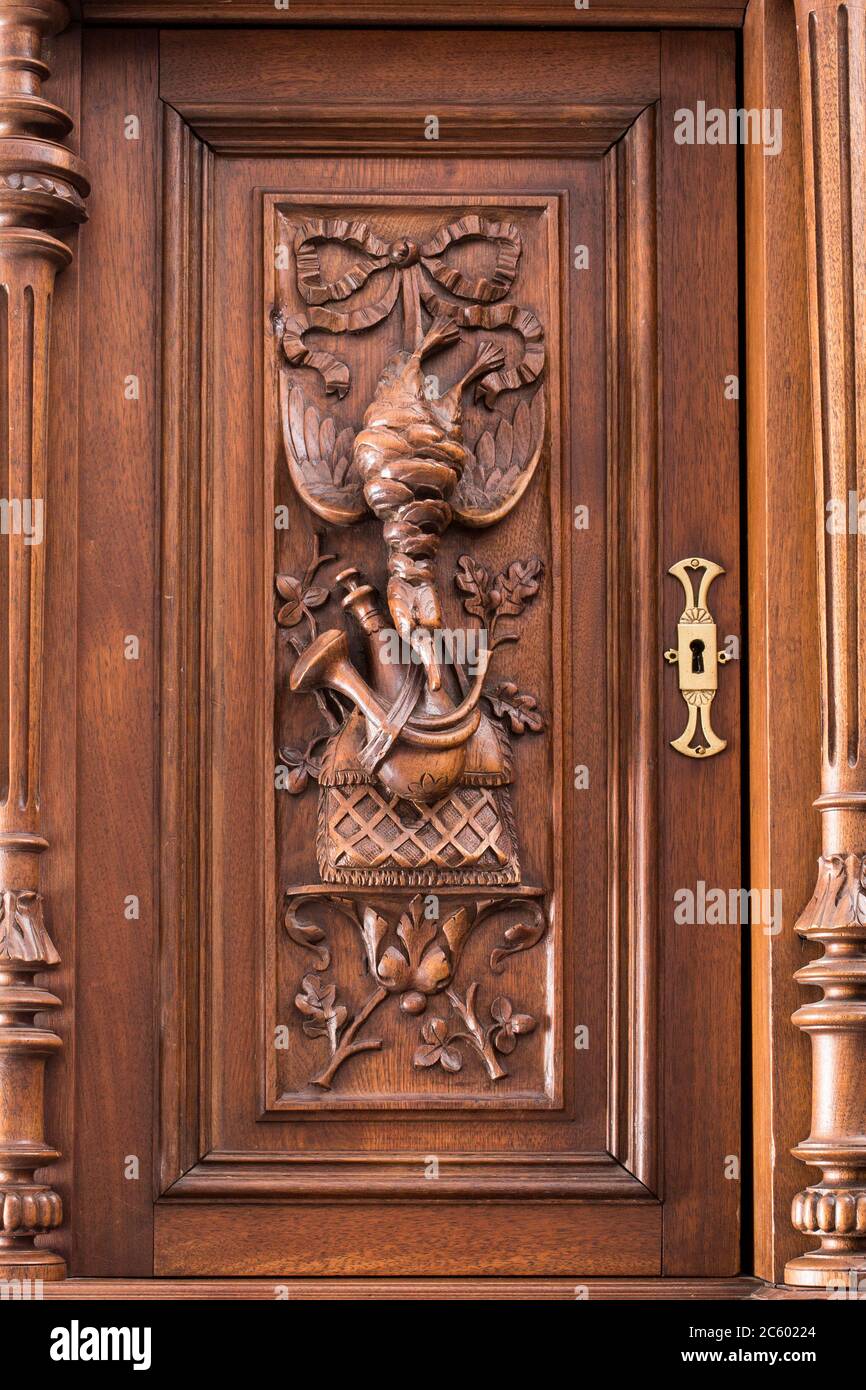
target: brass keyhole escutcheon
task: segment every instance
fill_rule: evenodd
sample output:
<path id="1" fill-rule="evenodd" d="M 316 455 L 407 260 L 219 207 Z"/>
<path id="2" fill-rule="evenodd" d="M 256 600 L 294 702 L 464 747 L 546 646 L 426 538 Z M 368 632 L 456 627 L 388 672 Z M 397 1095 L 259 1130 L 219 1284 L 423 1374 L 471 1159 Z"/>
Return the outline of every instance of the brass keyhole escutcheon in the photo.
<path id="1" fill-rule="evenodd" d="M 678 738 L 671 741 L 671 746 L 688 757 L 705 758 L 721 752 L 728 743 L 716 734 L 711 724 L 711 707 L 717 690 L 718 666 L 728 661 L 729 653 L 718 650 L 717 628 L 707 605 L 709 589 L 715 578 L 724 573 L 723 567 L 701 557 L 690 557 L 670 566 L 669 573 L 680 579 L 685 595 L 684 608 L 677 625 L 677 646 L 664 652 L 668 664 L 677 664 L 679 687 L 688 709 L 686 728 Z M 696 596 L 693 585 L 694 576 L 698 570 L 703 570 Z M 699 725 L 702 740 L 692 744 Z"/>

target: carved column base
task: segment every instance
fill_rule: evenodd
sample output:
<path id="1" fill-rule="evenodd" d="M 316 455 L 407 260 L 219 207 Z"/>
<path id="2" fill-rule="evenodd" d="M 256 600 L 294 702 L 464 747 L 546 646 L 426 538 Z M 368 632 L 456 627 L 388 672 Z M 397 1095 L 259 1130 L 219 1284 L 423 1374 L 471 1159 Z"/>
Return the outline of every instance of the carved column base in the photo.
<path id="1" fill-rule="evenodd" d="M 35 1180 L 35 1172 L 57 1160 L 59 1153 L 42 1139 L 45 1062 L 63 1044 L 52 1030 L 35 1024 L 36 1016 L 60 1007 L 60 999 L 34 982 L 35 973 L 54 967 L 59 959 L 44 926 L 42 899 L 26 882 L 36 879 L 35 857 L 33 852 L 11 853 L 6 845 L 0 853 L 4 873 L 19 880 L 16 887 L 5 886 L 0 894 L 0 1280 L 63 1279 L 66 1265 L 57 1253 L 35 1247 L 36 1236 L 48 1234 L 62 1222 L 61 1198 L 49 1186 Z M 45 845 L 34 838 L 32 850 Z M 27 839 L 19 836 L 19 850 Z"/>
<path id="2" fill-rule="evenodd" d="M 792 1020 L 812 1038 L 813 1070 L 812 1133 L 793 1153 L 798 1158 L 823 1170 L 820 1181 L 796 1195 L 792 1210 L 793 1226 L 804 1234 L 820 1239 L 819 1247 L 791 1261 L 785 1270 L 786 1283 L 804 1286 L 831 1285 L 852 1274 L 866 1275 L 866 856 L 862 853 L 822 856 L 815 893 L 796 926 L 801 936 L 824 945 L 824 954 L 797 972 L 798 983 L 823 990 L 824 997 L 797 1010 Z"/>
<path id="3" fill-rule="evenodd" d="M 861 1168 L 856 1185 L 844 1186 L 845 1177 L 841 1174 L 833 1178 L 834 1186 L 816 1185 L 796 1194 L 792 1209 L 792 1224 L 801 1233 L 821 1239 L 821 1247 L 787 1263 L 784 1282 L 792 1285 L 818 1287 L 846 1281 L 851 1274 L 866 1276 L 866 1173 Z M 806 1160 L 806 1145 L 794 1151 L 795 1155 Z"/>

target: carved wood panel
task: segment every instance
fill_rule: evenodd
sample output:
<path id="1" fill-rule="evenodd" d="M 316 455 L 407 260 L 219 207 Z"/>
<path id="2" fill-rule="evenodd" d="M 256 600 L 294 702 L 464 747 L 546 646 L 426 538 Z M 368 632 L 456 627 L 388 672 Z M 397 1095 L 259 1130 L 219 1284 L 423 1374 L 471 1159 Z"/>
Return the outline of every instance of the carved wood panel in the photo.
<path id="1" fill-rule="evenodd" d="M 276 950 L 274 1026 L 287 1029 L 275 1054 L 275 1108 L 364 1100 L 377 1105 L 548 1104 L 559 1084 L 554 1054 L 553 942 L 545 942 L 552 859 L 550 842 L 528 846 L 534 873 L 526 877 L 512 801 L 517 740 L 528 743 L 519 774 L 532 786 L 550 785 L 560 738 L 554 646 L 559 542 L 548 499 L 558 472 L 558 429 L 546 430 L 546 353 L 558 367 L 557 331 L 545 332 L 558 294 L 558 199 L 491 200 L 265 200 L 266 312 L 274 331 L 264 429 L 280 424 L 276 497 L 276 839 L 285 933 Z M 512 510 L 534 535 L 532 550 L 504 554 L 494 540 Z M 536 962 L 512 960 L 542 942 Z M 314 837 L 305 800 L 317 800 Z"/>
<path id="2" fill-rule="evenodd" d="M 205 285 L 208 324 L 205 582 L 203 825 L 210 848 L 203 859 L 204 1007 L 215 1053 L 203 1057 L 208 1174 L 230 1154 L 294 1155 L 308 1182 L 329 1182 L 327 1164 L 342 1165 L 347 1192 L 359 1179 L 340 1153 L 366 1151 L 379 1181 L 409 1182 L 392 1157 L 438 1149 L 505 1183 L 530 1153 L 534 1181 L 542 1181 L 542 1153 L 561 1156 L 563 1182 L 581 1185 L 588 1153 L 615 1184 L 619 1164 L 608 1152 L 610 1005 L 603 984 L 611 954 L 605 843 L 607 758 L 605 661 L 580 659 L 581 640 L 604 641 L 605 544 L 576 555 L 567 538 L 578 499 L 604 528 L 609 432 L 603 406 L 608 305 L 602 296 L 575 296 L 563 248 L 584 236 L 594 257 L 604 258 L 607 195 L 604 165 L 575 160 L 565 179 L 556 159 L 521 167 L 508 160 L 462 161 L 456 175 L 444 164 L 387 158 L 352 165 L 252 157 L 215 159 L 210 187 L 213 278 Z M 378 777 L 389 758 L 365 768 L 366 715 L 353 721 L 347 692 L 290 688 L 300 662 L 322 659 L 363 700 L 379 678 L 351 605 L 377 604 L 387 627 L 397 628 L 389 582 L 404 563 L 385 535 L 391 525 L 355 493 L 355 522 L 336 525 L 313 513 L 290 474 L 289 457 L 303 486 L 300 427 L 291 414 L 291 390 L 303 390 L 304 451 L 333 439 L 332 466 L 352 486 L 353 447 L 390 359 L 406 350 L 402 279 L 424 275 L 424 293 L 461 303 L 420 264 L 404 271 L 389 260 L 346 298 L 311 307 L 298 289 L 293 230 L 342 217 L 390 245 L 409 238 L 422 248 L 467 217 L 520 229 L 520 257 L 506 239 L 510 280 L 490 312 L 519 313 L 546 354 L 533 377 L 487 404 L 464 391 L 466 449 L 495 430 L 525 436 L 517 411 L 544 391 L 544 433 L 534 472 L 508 514 L 482 528 L 451 517 L 410 607 L 441 604 L 443 626 L 463 640 L 494 622 L 496 644 L 482 682 L 504 710 L 510 683 L 545 723 L 515 735 L 484 696 L 475 710 L 494 737 L 473 755 L 476 780 L 427 792 L 422 774 L 442 771 L 429 756 L 399 798 Z M 527 355 L 522 334 L 481 324 L 465 328 L 424 366 L 444 393 L 472 367 L 482 339 L 501 340 L 507 372 Z M 469 281 L 492 280 L 502 251 L 496 239 L 473 235 L 434 252 Z M 394 307 L 361 332 L 298 331 L 300 315 L 372 305 L 390 294 Z M 344 279 L 368 252 L 331 238 L 316 243 L 322 286 Z M 527 589 L 514 611 L 494 612 L 496 579 L 518 565 Z M 335 382 L 343 365 L 349 390 L 328 392 L 324 375 L 287 357 L 312 349 Z M 586 749 L 598 773 L 587 790 L 574 789 L 575 746 Z M 486 567 L 485 601 L 455 582 L 471 562 Z M 596 931 L 562 933 L 578 896 Z M 521 1112 L 519 1159 L 496 1112 Z M 454 673 L 443 659 L 440 686 L 453 706 L 464 702 Z M 256 1104 L 231 1074 L 240 1063 L 248 1077 L 253 1051 Z M 594 1041 L 584 1055 L 564 1041 L 580 1023 Z M 343 762 L 342 734 L 325 747 L 342 723 L 354 739 Z M 315 766 L 328 759 L 324 786 L 300 762 Z M 454 835 L 454 805 L 461 805 L 466 836 Z M 421 299 L 421 338 L 435 322 Z M 366 813 L 382 843 L 357 828 Z M 403 691 L 403 666 L 388 715 Z M 290 1181 L 271 1165 L 269 1181 Z"/>

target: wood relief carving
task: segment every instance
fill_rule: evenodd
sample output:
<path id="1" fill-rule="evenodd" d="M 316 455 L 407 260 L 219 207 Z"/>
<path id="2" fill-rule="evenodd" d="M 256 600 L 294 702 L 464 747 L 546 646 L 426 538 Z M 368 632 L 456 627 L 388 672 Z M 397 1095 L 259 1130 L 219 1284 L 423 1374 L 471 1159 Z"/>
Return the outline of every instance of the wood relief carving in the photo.
<path id="1" fill-rule="evenodd" d="M 328 1039 L 328 1064 L 312 1078 L 312 1084 L 328 1090 L 339 1067 L 355 1053 L 382 1047 L 382 1039 L 356 1036 L 369 1017 L 391 994 L 398 998 L 400 1010 L 407 1015 L 424 1014 L 429 998 L 447 989 L 447 997 L 470 1031 L 468 1040 L 484 1058 L 491 1080 L 508 1074 L 502 1066 L 493 1066 L 490 1043 L 479 1049 L 482 1032 L 472 1007 L 478 983 L 470 984 L 465 1006 L 451 988 L 466 940 L 483 921 L 516 906 L 526 918 L 503 933 L 505 944 L 490 952 L 489 973 L 500 974 L 509 955 L 535 945 L 545 933 L 547 922 L 541 907 L 530 896 L 481 899 L 470 893 L 460 898 L 438 897 L 432 914 L 430 901 L 422 894 L 383 897 L 366 893 L 341 896 L 327 889 L 317 901 L 326 908 L 329 922 L 339 917 L 356 929 L 370 983 L 370 993 L 353 1017 L 337 996 L 337 985 L 323 978 L 331 963 L 325 930 L 306 916 L 317 899 L 313 890 L 289 898 L 284 923 L 291 940 L 313 953 L 313 972 L 304 976 L 294 1004 L 304 1016 L 304 1033 L 310 1038 Z M 494 1014 L 492 1032 L 503 1042 L 513 1034 L 532 1031 Z M 438 1060 L 421 1051 L 415 1053 L 415 1066 L 427 1066 Z M 446 1070 L 458 1071 L 462 1066 L 445 1063 Z M 498 1048 L 503 1053 L 514 1049 L 510 1045 Z M 422 1036 L 430 1043 L 425 1023 Z M 451 1032 L 451 1040 L 463 1035 Z M 500 1008 L 511 1008 L 508 1000 Z"/>
<path id="2" fill-rule="evenodd" d="M 411 1065 L 453 1075 L 475 1054 L 490 1084 L 508 1075 L 504 1060 L 538 1021 L 484 980 L 454 981 L 465 943 L 485 920 L 514 918 L 487 963 L 491 972 L 541 939 L 546 927 L 541 888 L 522 884 L 518 838 L 509 791 L 514 779 L 513 738 L 544 732 L 545 717 L 534 692 L 519 689 L 496 650 L 519 640 L 521 618 L 544 588 L 544 563 L 532 553 L 493 567 L 467 549 L 448 578 L 439 565 L 441 541 L 451 526 L 465 527 L 467 539 L 509 516 L 532 482 L 545 447 L 544 332 L 539 318 L 515 293 L 523 252 L 518 224 L 471 210 L 418 233 L 391 235 L 366 217 L 294 215 L 281 208 L 277 224 L 290 282 L 271 316 L 278 346 L 279 405 L 285 458 L 295 493 L 319 522 L 341 529 L 374 521 L 385 566 L 384 594 L 368 579 L 369 538 L 363 564 L 345 563 L 347 536 L 312 522 L 309 560 L 302 575 L 278 572 L 276 621 L 297 654 L 288 681 L 292 694 L 314 696 L 320 720 L 303 746 L 280 748 L 291 795 L 318 783 L 317 862 L 321 882 L 289 889 L 284 921 L 290 940 L 312 954 L 294 998 L 312 1048 L 308 1084 L 326 1091 L 350 1058 L 386 1047 L 387 1028 L 373 1016 L 394 995 L 404 1016 L 423 1015 L 432 996 L 441 996 L 445 1016 L 430 1014 L 420 1026 Z M 332 966 L 332 935 L 348 929 L 357 943 L 355 972 L 367 982 L 349 1002 Z M 353 355 L 360 340 L 369 371 L 378 329 L 384 346 L 369 396 L 345 408 L 354 384 Z M 318 610 L 339 600 L 347 625 L 320 630 Z M 447 577 L 464 626 L 457 632 L 445 621 Z"/>
<path id="3" fill-rule="evenodd" d="M 64 1260 L 46 1248 L 36 1248 L 35 1237 L 52 1231 L 61 1221 L 61 1198 L 34 1174 L 60 1156 L 43 1138 L 43 1073 L 46 1059 L 61 1046 L 60 1037 L 34 1018 L 59 1007 L 61 1000 L 35 982 L 35 976 L 57 965 L 59 958 L 44 923 L 44 905 L 39 890 L 39 856 L 48 846 L 41 832 L 40 759 L 49 335 L 54 275 L 71 261 L 71 251 L 53 233 L 53 228 L 83 221 L 88 182 L 82 162 L 59 143 L 72 127 L 68 117 L 40 94 L 47 70 L 41 59 L 43 37 L 63 30 L 69 14 L 56 0 L 28 0 L 27 4 L 0 3 L 0 319 L 3 326 L 2 385 L 5 419 L 4 478 L 11 525 L 4 527 L 3 631 L 5 680 L 3 757 L 0 761 L 0 1189 L 0 1279 L 64 1277 Z"/>
<path id="4" fill-rule="evenodd" d="M 823 947 L 823 955 L 796 972 L 799 982 L 822 989 L 824 997 L 799 1009 L 793 1018 L 812 1038 L 813 1078 L 812 1131 L 794 1155 L 822 1170 L 821 1179 L 794 1198 L 793 1223 L 800 1232 L 819 1238 L 820 1246 L 788 1263 L 785 1278 L 792 1284 L 820 1285 L 866 1271 L 866 964 L 866 820 L 866 720 L 864 716 L 862 614 L 865 595 L 860 534 L 827 523 L 831 510 L 864 493 L 861 422 L 865 396 L 859 346 L 864 267 L 860 221 L 866 190 L 861 143 L 866 109 L 863 57 L 866 46 L 866 8 L 862 2 L 837 5 L 836 0 L 796 0 L 800 64 L 810 312 L 811 375 L 818 554 L 818 594 L 821 617 L 822 789 L 816 804 L 823 813 L 823 849 L 815 892 L 796 925 L 800 934 Z"/>

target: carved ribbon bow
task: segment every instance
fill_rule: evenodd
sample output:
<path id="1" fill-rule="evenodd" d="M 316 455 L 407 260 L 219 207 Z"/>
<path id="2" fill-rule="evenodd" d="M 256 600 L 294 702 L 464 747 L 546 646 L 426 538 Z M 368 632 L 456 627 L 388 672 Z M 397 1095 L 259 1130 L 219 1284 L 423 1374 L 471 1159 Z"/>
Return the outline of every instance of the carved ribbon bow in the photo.
<path id="1" fill-rule="evenodd" d="M 283 325 L 283 349 L 290 365 L 311 367 L 322 376 L 327 392 L 343 397 L 350 387 L 349 367 L 332 353 L 305 345 L 304 333 L 314 328 L 334 333 L 354 333 L 373 327 L 391 314 L 402 288 L 407 331 L 411 347 L 421 341 L 420 304 L 434 317 L 443 314 L 462 327 L 472 329 L 512 328 L 522 337 L 525 351 L 519 364 L 486 374 L 477 388 L 489 407 L 502 390 L 514 390 L 537 379 L 545 362 L 541 324 L 532 312 L 514 303 L 501 303 L 513 283 L 521 253 L 520 233 L 514 223 L 495 222 L 471 213 L 439 230 L 424 244 L 405 238 L 387 243 L 367 223 L 342 219 L 311 219 L 296 229 L 294 245 L 298 288 L 310 312 L 288 316 Z M 441 253 L 452 244 L 471 238 L 497 243 L 497 262 L 490 278 L 468 276 L 441 259 Z M 364 254 L 340 279 L 324 281 L 317 246 L 328 241 L 360 249 Z M 384 291 L 374 303 L 342 311 L 326 305 L 347 300 L 375 274 L 389 270 L 390 274 Z M 468 303 L 463 305 L 438 297 L 435 284 Z"/>

